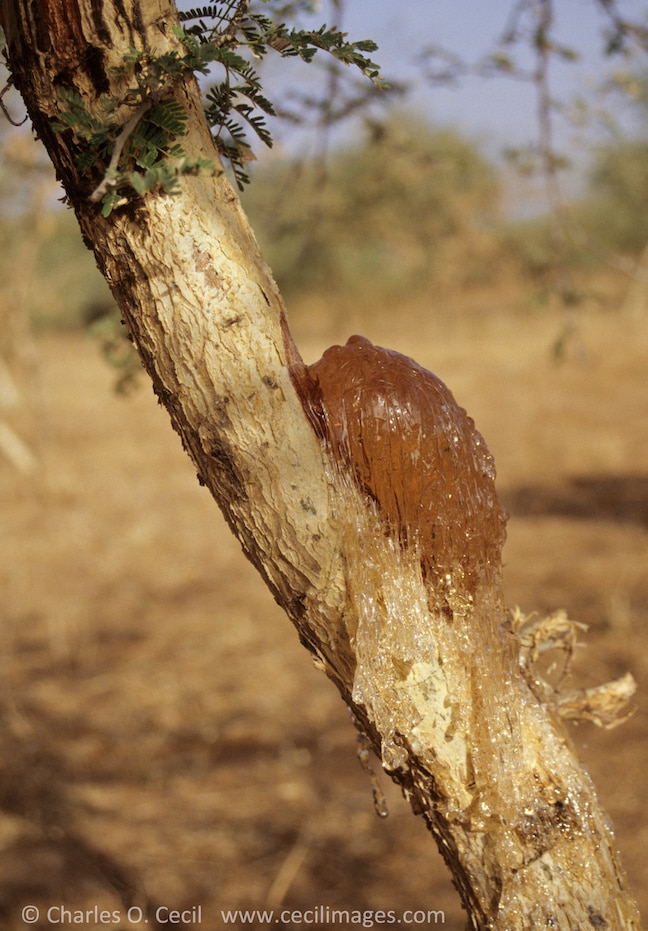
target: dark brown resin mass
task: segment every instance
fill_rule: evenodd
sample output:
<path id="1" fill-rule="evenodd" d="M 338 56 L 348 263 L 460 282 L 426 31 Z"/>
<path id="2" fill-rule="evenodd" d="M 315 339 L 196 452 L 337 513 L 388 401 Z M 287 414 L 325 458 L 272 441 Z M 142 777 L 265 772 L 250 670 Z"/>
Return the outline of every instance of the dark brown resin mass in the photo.
<path id="1" fill-rule="evenodd" d="M 342 471 L 350 472 L 360 489 L 377 502 L 389 532 L 397 535 L 404 546 L 418 546 L 425 576 L 435 582 L 462 570 L 464 577 L 462 586 L 471 594 L 489 567 L 499 567 L 505 534 L 505 516 L 496 495 L 494 462 L 473 421 L 457 403 L 449 390 L 438 378 L 412 360 L 396 352 L 377 347 L 364 337 L 352 336 L 345 346 L 330 347 L 316 364 L 304 366 L 291 345 L 289 352 L 293 380 L 312 425 Z"/>

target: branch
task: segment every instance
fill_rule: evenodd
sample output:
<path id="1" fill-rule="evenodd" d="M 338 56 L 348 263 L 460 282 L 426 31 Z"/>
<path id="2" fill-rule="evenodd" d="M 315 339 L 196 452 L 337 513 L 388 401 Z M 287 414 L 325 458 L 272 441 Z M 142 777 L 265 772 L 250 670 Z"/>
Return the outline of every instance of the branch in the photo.
<path id="1" fill-rule="evenodd" d="M 648 50 L 648 28 L 637 21 L 632 21 L 624 17 L 618 9 L 615 0 L 598 0 L 598 4 L 611 21 L 615 31 L 610 47 L 610 51 L 616 51 L 619 40 L 628 37 L 635 41 L 639 47 Z"/>
<path id="2" fill-rule="evenodd" d="M 18 121 L 14 120 L 10 114 L 4 102 L 4 97 L 13 84 L 13 83 L 10 77 L 0 92 L 0 108 L 5 117 L 12 126 L 19 127 L 25 124 L 28 118 L 27 113 L 22 120 Z"/>
<path id="3" fill-rule="evenodd" d="M 142 118 L 159 100 L 162 94 L 157 92 L 152 94 L 138 106 L 134 113 L 124 125 L 116 139 L 110 161 L 102 180 L 89 196 L 88 200 L 92 203 L 98 203 L 103 197 L 115 184 L 113 176 L 118 167 L 124 147 Z"/>

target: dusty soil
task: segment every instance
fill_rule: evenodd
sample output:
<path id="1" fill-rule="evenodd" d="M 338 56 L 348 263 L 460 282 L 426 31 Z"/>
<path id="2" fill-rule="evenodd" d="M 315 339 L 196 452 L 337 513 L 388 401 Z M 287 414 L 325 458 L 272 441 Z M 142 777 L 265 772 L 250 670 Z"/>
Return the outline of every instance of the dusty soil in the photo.
<path id="1" fill-rule="evenodd" d="M 0 923 L 10 931 L 26 928 L 20 910 L 32 904 L 41 910 L 32 927 L 153 928 L 170 918 L 173 926 L 220 928 L 223 909 L 321 909 L 309 927 L 326 927 L 326 909 L 444 911 L 446 928 L 460 931 L 465 921 L 455 891 L 425 829 L 383 778 L 391 813 L 384 821 L 373 812 L 369 780 L 356 761 L 354 729 L 334 688 L 313 667 L 292 629 L 241 553 L 146 385 L 126 401 L 111 392 L 114 376 L 85 337 L 69 334 L 38 339 L 27 404 L 9 420 L 38 456 L 38 471 L 27 477 L 0 458 L 2 553 L 0 571 Z M 562 608 L 589 626 L 571 684 L 594 685 L 630 670 L 640 683 L 635 716 L 613 732 L 582 724 L 571 730 L 613 821 L 626 868 L 643 911 L 648 915 L 648 743 L 648 337 L 645 319 L 590 312 L 559 366 L 549 349 L 560 324 L 547 313 L 422 314 L 411 307 L 395 320 L 330 319 L 295 327 L 308 361 L 355 330 L 412 356 L 442 377 L 476 421 L 497 459 L 501 494 L 511 514 L 506 555 L 507 601 L 529 612 Z M 427 927 L 436 920 L 419 915 L 401 927 Z M 176 920 L 164 908 L 188 912 Z"/>

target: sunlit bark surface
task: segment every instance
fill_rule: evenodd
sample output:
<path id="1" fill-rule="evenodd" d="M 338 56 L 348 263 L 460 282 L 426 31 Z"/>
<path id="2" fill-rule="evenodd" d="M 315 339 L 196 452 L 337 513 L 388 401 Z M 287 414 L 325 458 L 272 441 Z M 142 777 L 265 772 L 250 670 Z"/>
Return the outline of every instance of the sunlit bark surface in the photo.
<path id="1" fill-rule="evenodd" d="M 305 368 L 282 323 L 283 305 L 233 191 L 222 174 L 184 178 L 180 197 L 152 195 L 105 218 L 88 198 L 95 184 L 76 175 L 72 136 L 55 134 L 50 125 L 59 110 L 57 87 L 76 88 L 89 103 L 111 88 L 112 72 L 129 46 L 163 50 L 173 42 L 174 9 L 166 1 L 0 0 L 0 13 L 14 79 L 62 181 L 85 238 L 110 285 L 155 390 L 196 467 L 242 545 L 297 628 L 303 642 L 336 685 L 388 771 L 429 826 L 453 874 L 473 929 L 639 928 L 639 920 L 618 859 L 610 827 L 560 725 L 520 672 L 518 640 L 508 621 L 501 595 L 501 552 L 505 522 L 495 493 L 493 464 L 482 438 L 444 385 L 409 360 L 360 340 L 329 351 L 318 365 Z M 189 153 L 214 155 L 195 84 L 189 79 L 172 90 L 192 116 L 184 146 Z"/>

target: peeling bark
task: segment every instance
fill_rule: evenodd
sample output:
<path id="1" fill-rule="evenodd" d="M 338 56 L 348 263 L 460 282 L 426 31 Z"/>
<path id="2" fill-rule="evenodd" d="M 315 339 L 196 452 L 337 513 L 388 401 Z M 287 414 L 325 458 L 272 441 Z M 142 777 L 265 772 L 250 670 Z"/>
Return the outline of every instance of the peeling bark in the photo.
<path id="1" fill-rule="evenodd" d="M 297 628 L 303 642 L 336 685 L 392 777 L 428 824 L 451 871 L 473 929 L 639 929 L 639 919 L 615 849 L 614 837 L 591 784 L 550 708 L 532 691 L 519 666 L 519 642 L 507 619 L 502 597 L 498 506 L 488 468 L 462 471 L 460 458 L 445 476 L 436 531 L 429 536 L 429 511 L 416 510 L 422 495 L 437 499 L 411 478 L 420 450 L 414 441 L 400 462 L 395 445 L 387 472 L 361 460 L 380 432 L 365 419 L 354 435 L 348 419 L 354 405 L 333 396 L 337 378 L 321 364 L 307 372 L 282 328 L 283 304 L 232 189 L 222 174 L 185 177 L 179 197 L 152 195 L 103 219 L 88 198 L 98 179 L 79 178 L 74 165 L 75 142 L 53 131 L 58 87 L 75 88 L 92 105 L 114 80 L 111 70 L 129 46 L 162 50 L 172 46 L 175 11 L 169 0 L 0 0 L 0 12 L 13 76 L 76 213 L 82 233 L 111 288 L 158 397 L 196 467 L 199 480 L 210 489 L 243 548 Z M 187 79 L 172 91 L 190 114 L 190 130 L 183 143 L 190 156 L 214 154 L 195 81 Z M 471 423 L 441 389 L 426 416 L 441 423 L 438 447 L 458 436 L 464 453 L 477 436 Z M 363 375 L 360 414 L 376 394 L 369 371 Z M 465 523 L 466 510 L 483 493 L 492 505 Z M 386 402 L 395 406 L 403 400 L 395 381 L 387 389 Z M 398 424 L 382 438 L 396 445 L 402 435 Z M 335 425 L 342 405 L 347 421 L 344 430 Z M 464 562 L 466 533 L 470 534 L 469 562 Z"/>

